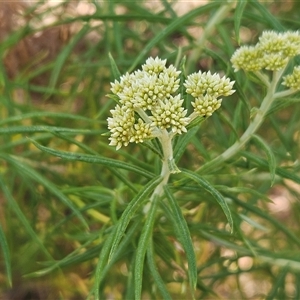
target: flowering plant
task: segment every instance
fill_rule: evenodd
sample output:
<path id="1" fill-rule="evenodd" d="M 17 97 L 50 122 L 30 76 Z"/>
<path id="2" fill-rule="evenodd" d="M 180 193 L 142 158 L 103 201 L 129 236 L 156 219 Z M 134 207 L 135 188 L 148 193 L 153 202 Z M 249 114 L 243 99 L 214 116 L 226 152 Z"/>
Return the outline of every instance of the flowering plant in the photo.
<path id="1" fill-rule="evenodd" d="M 221 105 L 221 96 L 231 96 L 235 91 L 233 89 L 234 81 L 209 72 L 199 72 L 188 75 L 184 81 L 179 78 L 180 72 L 172 65 L 166 67 L 166 61 L 157 57 L 147 59 L 141 70 L 138 70 L 131 74 L 127 73 L 111 84 L 112 97 L 117 103 L 116 107 L 111 111 L 112 117 L 108 117 L 108 127 L 110 131 L 110 146 L 116 146 L 116 150 L 133 142 L 138 143 L 145 143 L 160 156 L 162 163 L 160 176 L 153 180 L 153 191 L 149 202 L 145 205 L 143 210 L 147 218 L 139 243 L 135 273 L 135 279 L 137 286 L 135 293 L 136 299 L 140 299 L 142 283 L 141 279 L 143 267 L 141 267 L 147 248 L 151 243 L 150 237 L 157 208 L 157 202 L 164 194 L 168 201 L 175 219 L 174 223 L 177 228 L 178 238 L 187 254 L 189 278 L 192 291 L 196 284 L 195 258 L 193 248 L 186 223 L 174 198 L 167 185 L 170 174 L 180 172 L 173 157 L 174 136 L 186 134 L 194 126 L 213 114 Z M 298 32 L 277 33 L 269 31 L 264 33 L 255 47 L 243 46 L 232 55 L 231 61 L 235 70 L 243 69 L 247 72 L 253 72 L 263 85 L 267 86 L 267 93 L 255 115 L 246 130 L 238 140 L 219 156 L 200 167 L 202 172 L 227 160 L 238 152 L 250 138 L 254 138 L 267 148 L 263 141 L 255 133 L 262 123 L 270 107 L 274 100 L 298 92 L 300 85 L 299 67 L 295 67 L 292 73 L 283 77 L 284 72 L 291 58 L 300 53 L 300 36 Z M 129 222 L 128 215 L 134 206 L 132 203 L 123 214 L 110 239 L 106 244 L 107 248 L 101 254 L 98 270 L 103 270 L 106 259 L 112 258 Z M 231 227 L 233 227 L 232 217 L 226 201 L 219 192 L 204 179 L 196 174 L 185 170 L 181 170 L 186 177 L 195 181 L 212 194 L 221 206 Z M 189 112 L 185 105 L 187 93 L 193 97 L 191 104 L 193 109 Z M 278 85 L 280 81 L 289 88 L 284 91 L 278 91 Z M 274 163 L 271 159 L 270 164 L 271 175 L 274 181 Z M 160 148 L 154 142 L 150 147 L 148 143 L 155 139 L 159 140 Z M 264 74 L 264 68 L 272 74 Z M 99 275 L 99 282 L 103 278 Z M 182 180 L 182 185 L 187 181 Z"/>
<path id="2" fill-rule="evenodd" d="M 117 97 L 118 105 L 111 111 L 112 117 L 108 117 L 108 127 L 111 133 L 110 140 L 110 145 L 115 146 L 118 151 L 123 145 L 127 146 L 130 142 L 141 143 L 152 139 L 157 138 L 160 144 L 162 150 L 161 157 L 163 163 L 161 173 L 163 180 L 156 188 L 151 199 L 155 196 L 161 196 L 163 192 L 163 186 L 167 183 L 170 174 L 180 172 L 175 163 L 173 155 L 173 139 L 176 135 L 180 135 L 187 132 L 188 125 L 197 118 L 202 117 L 210 117 L 221 105 L 222 99 L 218 98 L 224 96 L 228 96 L 234 93 L 233 86 L 234 82 L 228 78 L 206 72 L 199 72 L 188 75 L 182 86 L 186 88 L 186 94 L 190 94 L 194 99 L 191 103 L 193 107 L 193 111 L 189 114 L 187 109 L 183 106 L 184 100 L 178 92 L 180 86 L 179 71 L 172 65 L 166 68 L 166 60 L 150 57 L 142 67 L 142 70 L 138 70 L 131 74 L 127 73 L 113 83 L 111 90 Z M 155 152 L 159 154 L 159 149 Z"/>

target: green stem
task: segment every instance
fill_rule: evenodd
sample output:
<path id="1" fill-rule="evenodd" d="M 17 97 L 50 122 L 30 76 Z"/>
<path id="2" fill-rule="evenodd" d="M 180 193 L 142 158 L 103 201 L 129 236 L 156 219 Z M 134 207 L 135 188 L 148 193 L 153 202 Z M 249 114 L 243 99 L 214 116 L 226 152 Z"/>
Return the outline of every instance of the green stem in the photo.
<path id="1" fill-rule="evenodd" d="M 202 166 L 196 171 L 202 173 L 207 172 L 213 169 L 218 165 L 220 165 L 232 157 L 248 142 L 252 135 L 256 132 L 263 122 L 266 115 L 270 107 L 275 99 L 276 93 L 276 88 L 284 70 L 279 71 L 274 71 L 272 80 L 270 84 L 266 95 L 262 102 L 260 107 L 257 112 L 253 120 L 238 141 L 237 141 L 224 152 L 220 155 Z"/>
<path id="2" fill-rule="evenodd" d="M 145 205 L 144 209 L 144 213 L 147 214 L 155 197 L 159 197 L 158 198 L 162 196 L 164 192 L 164 186 L 167 185 L 169 178 L 172 173 L 176 173 L 180 172 L 176 165 L 174 161 L 173 155 L 172 136 L 173 135 L 170 135 L 166 129 L 162 130 L 161 131 L 161 135 L 158 137 L 161 143 L 163 151 L 163 156 L 161 173 L 160 175 L 163 179 L 157 186 L 153 192 L 150 198 L 150 201 Z"/>

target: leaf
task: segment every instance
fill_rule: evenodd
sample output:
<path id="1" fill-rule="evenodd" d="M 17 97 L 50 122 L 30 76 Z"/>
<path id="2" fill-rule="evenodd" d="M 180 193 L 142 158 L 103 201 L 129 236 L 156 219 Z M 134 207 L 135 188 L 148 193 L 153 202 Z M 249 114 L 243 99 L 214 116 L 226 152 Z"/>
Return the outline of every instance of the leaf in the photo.
<path id="1" fill-rule="evenodd" d="M 178 18 L 174 19 L 174 21 L 168 25 L 161 31 L 156 34 L 153 39 L 148 42 L 144 47 L 132 64 L 129 70 L 130 73 L 144 58 L 149 51 L 154 48 L 154 46 L 164 39 L 178 28 L 183 27 L 184 24 L 191 21 L 194 17 L 198 17 L 206 12 L 210 11 L 215 8 L 219 7 L 219 3 L 215 2 L 205 5 L 201 6 L 194 9 L 189 12 Z"/>
<path id="2" fill-rule="evenodd" d="M 172 298 L 169 293 L 158 271 L 156 267 L 154 258 L 153 243 L 152 239 L 150 239 L 148 248 L 147 253 L 147 260 L 149 269 L 152 276 L 156 285 L 160 292 L 164 300 L 172 300 Z"/>
<path id="3" fill-rule="evenodd" d="M 80 121 L 91 122 L 98 122 L 97 120 L 88 118 L 78 115 L 56 112 L 41 112 L 37 111 L 39 112 L 22 113 L 22 114 L 10 117 L 0 120 L 0 125 L 6 124 L 8 123 L 21 121 L 27 119 L 40 118 L 47 117 L 56 118 L 71 119 Z"/>
<path id="4" fill-rule="evenodd" d="M 194 136 L 195 136 L 199 129 L 199 125 L 192 128 L 185 134 L 181 136 L 180 136 L 176 139 L 176 143 L 174 145 L 174 159 L 176 163 L 177 163 L 183 154 L 186 149 L 186 147 Z"/>
<path id="5" fill-rule="evenodd" d="M 290 179 L 296 182 L 296 183 L 300 183 L 300 178 L 294 171 L 294 170 L 289 171 L 289 170 L 282 167 L 276 167 L 275 173 L 280 176 L 284 178 Z M 253 162 L 257 165 L 263 169 L 267 169 L 269 166 L 268 162 L 266 160 L 262 159 L 251 153 L 246 151 L 241 151 L 241 155 L 245 157 L 249 160 Z"/>
<path id="6" fill-rule="evenodd" d="M 112 73 L 115 80 L 118 80 L 121 76 L 121 74 L 118 68 L 112 55 L 110 54 L 112 53 L 108 53 L 108 55 L 110 63 Z"/>
<path id="7" fill-rule="evenodd" d="M 191 237 L 187 223 L 185 219 L 177 202 L 167 186 L 164 187 L 164 188 L 170 207 L 172 211 L 173 222 L 175 227 L 175 230 L 177 237 L 185 251 L 188 263 L 188 271 L 191 289 L 191 293 L 196 288 L 197 280 L 197 269 L 196 258 Z"/>
<path id="8" fill-rule="evenodd" d="M 256 0 L 252 0 L 248 2 L 250 3 L 249 4 L 258 10 L 261 14 L 261 16 L 258 16 L 260 22 L 262 22 L 262 21 L 267 24 L 271 25 L 274 29 L 279 30 L 281 31 L 285 29 L 283 25 L 280 22 L 277 17 L 276 17 L 262 4 L 258 1 Z"/>
<path id="9" fill-rule="evenodd" d="M 265 299 L 267 300 L 280 299 L 280 298 L 283 299 L 277 293 L 280 289 L 285 290 L 286 282 L 286 277 L 288 273 L 289 269 L 287 264 L 286 266 L 283 270 L 281 270 L 279 274 L 278 273 L 277 278 L 267 296 Z"/>
<path id="10" fill-rule="evenodd" d="M 276 160 L 273 152 L 269 146 L 262 138 L 257 135 L 253 134 L 252 137 L 261 147 L 266 152 L 268 160 L 270 173 L 271 179 L 271 186 L 273 186 L 275 180 L 276 168 Z"/>
<path id="11" fill-rule="evenodd" d="M 157 197 L 154 197 L 153 201 L 152 201 L 150 209 L 146 217 L 147 218 L 145 223 L 141 234 L 136 252 L 135 266 L 134 273 L 135 296 L 137 300 L 141 299 L 142 283 L 143 277 L 144 261 L 146 252 L 148 248 L 149 242 L 152 236 L 152 232 L 156 214 L 158 201 Z"/>
<path id="12" fill-rule="evenodd" d="M 243 0 L 238 0 L 237 3 L 234 14 L 234 22 L 235 36 L 238 43 L 239 45 L 240 43 L 240 33 L 239 35 L 241 20 L 242 19 L 244 10 L 247 3 L 247 1 Z"/>
<path id="13" fill-rule="evenodd" d="M 43 243 L 32 228 L 28 221 L 26 217 L 23 213 L 18 204 L 11 193 L 4 181 L 3 177 L 0 174 L 0 186 L 9 204 L 16 215 L 24 227 L 26 231 L 31 237 L 34 242 L 40 247 L 41 251 L 45 254 L 47 258 L 53 260 L 52 256 L 51 255 L 43 244 Z"/>
<path id="14" fill-rule="evenodd" d="M 141 175 L 149 179 L 154 177 L 154 174 L 148 171 L 137 166 L 116 160 L 102 157 L 97 155 L 93 155 L 81 153 L 75 153 L 64 151 L 55 150 L 41 145 L 35 141 L 31 139 L 32 143 L 39 149 L 50 154 L 67 160 L 74 161 L 80 161 L 88 163 L 95 163 L 114 168 L 118 168 L 127 170 Z"/>
<path id="15" fill-rule="evenodd" d="M 150 192 L 162 181 L 162 176 L 158 176 L 153 179 L 146 185 L 144 187 L 130 202 L 127 206 L 122 215 L 117 225 L 117 229 L 114 235 L 114 238 L 110 252 L 108 261 L 109 260 L 110 260 L 116 250 L 117 247 L 130 221 L 134 215 L 136 211 L 140 208 L 141 204 L 146 200 Z"/>
<path id="16" fill-rule="evenodd" d="M 10 287 L 12 286 L 12 277 L 11 264 L 10 253 L 9 249 L 1 224 L 0 225 L 0 245 L 2 249 L 3 254 L 3 258 L 7 276 L 7 280 Z"/>
<path id="17" fill-rule="evenodd" d="M 12 134 L 27 133 L 34 132 L 32 133 L 43 132 L 65 132 L 77 134 L 82 133 L 90 133 L 91 131 L 92 130 L 82 129 L 76 129 L 59 127 L 51 126 L 46 126 L 40 125 L 42 126 L 36 125 L 38 126 L 12 126 L 5 128 L 0 128 L 0 134 Z M 97 132 L 102 133 L 102 130 Z"/>
<path id="18" fill-rule="evenodd" d="M 72 39 L 59 54 L 54 65 L 54 67 L 49 80 L 49 86 L 50 90 L 49 92 L 51 95 L 51 89 L 52 91 L 55 87 L 57 83 L 59 76 L 64 64 L 70 55 L 71 52 L 76 45 L 82 38 L 90 29 L 90 27 L 87 23 L 86 25 L 82 27 L 80 31 L 74 35 Z"/>
<path id="19" fill-rule="evenodd" d="M 273 114 L 278 111 L 282 110 L 285 108 L 294 104 L 298 104 L 300 102 L 300 98 L 285 98 L 283 99 L 278 99 L 275 101 L 273 103 L 267 112 L 265 116 L 266 117 Z"/>
<path id="20" fill-rule="evenodd" d="M 233 222 L 230 210 L 223 196 L 207 181 L 203 178 L 197 174 L 188 170 L 182 170 L 182 173 L 199 184 L 201 186 L 214 197 L 217 202 L 218 202 L 226 216 L 226 217 L 231 228 L 231 232 L 233 232 Z"/>
<path id="21" fill-rule="evenodd" d="M 0 153 L 0 157 L 2 158 L 19 170 L 20 173 L 24 174 L 35 181 L 40 183 L 42 185 L 47 189 L 61 201 L 71 209 L 80 220 L 86 229 L 90 228 L 80 212 L 73 204 L 68 197 L 67 197 L 50 181 L 30 167 L 29 165 L 21 163 L 22 162 L 16 159 L 11 156 L 3 154 Z"/>

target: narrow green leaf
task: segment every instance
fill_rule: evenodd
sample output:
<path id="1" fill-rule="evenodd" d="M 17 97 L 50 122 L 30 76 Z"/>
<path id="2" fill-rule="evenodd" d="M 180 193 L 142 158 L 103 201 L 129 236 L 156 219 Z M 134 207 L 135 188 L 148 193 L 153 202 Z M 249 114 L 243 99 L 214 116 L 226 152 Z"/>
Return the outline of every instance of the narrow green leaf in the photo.
<path id="1" fill-rule="evenodd" d="M 81 153 L 75 153 L 64 151 L 55 150 L 41 145 L 35 141 L 31 140 L 34 145 L 39 149 L 52 155 L 71 161 L 80 161 L 88 163 L 95 163 L 114 168 L 118 168 L 127 170 L 141 175 L 147 178 L 153 178 L 154 174 L 144 169 L 137 166 L 116 160 L 102 157 L 100 156 Z"/>
<path id="2" fill-rule="evenodd" d="M 3 154 L 0 153 L 0 157 L 7 161 L 17 169 L 18 169 L 21 174 L 25 174 L 29 177 L 35 181 L 40 183 L 42 185 L 47 189 L 60 200 L 71 209 L 74 213 L 80 220 L 86 229 L 90 228 L 80 212 L 73 204 L 68 197 L 67 197 L 51 182 L 39 173 L 30 167 L 29 165 L 21 163 L 21 161 L 16 159 L 11 156 Z"/>
<path id="3" fill-rule="evenodd" d="M 294 104 L 298 104 L 300 102 L 300 98 L 284 98 L 282 99 L 278 99 L 275 101 L 274 101 L 272 105 L 268 111 L 265 116 L 268 117 L 268 116 L 273 114 L 278 111 L 282 110 L 285 108 Z"/>
<path id="4" fill-rule="evenodd" d="M 161 277 L 157 269 L 154 257 L 153 244 L 153 243 L 152 239 L 150 239 L 148 248 L 147 253 L 147 260 L 148 266 L 155 283 L 161 294 L 163 299 L 166 300 L 172 300 L 172 298 L 169 293 L 162 278 Z"/>
<path id="5" fill-rule="evenodd" d="M 107 258 L 111 241 L 112 232 L 108 234 L 109 236 L 108 238 L 100 248 L 102 248 L 99 260 L 96 269 L 95 281 L 94 286 L 90 292 L 90 294 L 94 293 L 95 299 L 99 299 L 99 292 L 100 292 L 99 288 L 102 281 L 105 277 L 110 268 L 121 258 L 127 255 L 126 251 L 128 251 L 126 247 L 131 243 L 134 236 L 138 230 L 140 223 L 139 221 L 133 223 L 130 227 L 121 243 L 119 245 L 118 249 L 109 264 L 107 264 Z M 94 253 L 97 247 L 94 247 L 90 252 Z M 113 230 L 115 230 L 115 226 Z M 98 252 L 99 254 L 99 249 Z"/>
<path id="6" fill-rule="evenodd" d="M 85 129 L 77 129 L 60 127 L 52 126 L 46 126 L 40 125 L 42 126 L 36 125 L 38 126 L 13 126 L 2 128 L 0 128 L 0 134 L 13 134 L 28 133 L 33 132 L 31 133 L 44 132 L 62 132 L 78 134 L 83 133 L 91 133 L 91 130 Z M 104 131 L 98 131 L 98 133 L 102 133 Z"/>
<path id="7" fill-rule="evenodd" d="M 196 258 L 191 237 L 187 223 L 176 200 L 166 185 L 164 188 L 170 207 L 172 211 L 173 222 L 175 227 L 175 231 L 180 242 L 185 251 L 188 263 L 188 272 L 192 294 L 196 287 L 197 281 L 197 269 Z"/>
<path id="8" fill-rule="evenodd" d="M 50 90 L 49 93 L 51 93 L 51 90 L 55 88 L 60 73 L 63 67 L 63 66 L 70 55 L 71 52 L 75 46 L 82 38 L 88 31 L 90 28 L 90 26 L 86 24 L 79 32 L 74 35 L 72 39 L 59 54 L 56 61 L 52 72 L 49 81 L 49 86 Z"/>
<path id="9" fill-rule="evenodd" d="M 161 31 L 154 36 L 154 38 L 147 43 L 132 64 L 128 72 L 132 72 L 135 68 L 151 49 L 153 49 L 155 45 L 165 38 L 174 31 L 178 28 L 183 26 L 185 23 L 190 22 L 193 18 L 198 17 L 202 14 L 215 8 L 219 7 L 220 3 L 215 2 L 205 5 L 201 6 L 192 10 L 184 15 L 178 18 L 174 19 L 174 21 L 168 25 Z"/>
<path id="10" fill-rule="evenodd" d="M 240 213 L 239 215 L 241 219 L 242 219 L 246 222 L 251 226 L 254 228 L 259 229 L 261 231 L 269 232 L 269 229 L 259 223 L 255 220 L 245 215 Z"/>
<path id="11" fill-rule="evenodd" d="M 240 43 L 240 27 L 241 21 L 245 7 L 247 3 L 247 1 L 243 0 L 239 0 L 237 3 L 234 14 L 234 26 L 236 39 L 238 43 L 239 45 Z"/>
<path id="12" fill-rule="evenodd" d="M 117 227 L 116 234 L 115 232 L 113 243 L 110 252 L 109 256 L 109 260 L 110 260 L 116 250 L 121 239 L 130 221 L 136 212 L 147 198 L 150 192 L 161 182 L 162 178 L 163 177 L 157 176 L 148 183 L 143 188 L 130 202 L 127 206 L 118 222 Z"/>
<path id="13" fill-rule="evenodd" d="M 245 151 L 241 151 L 241 154 L 245 157 L 250 161 L 254 163 L 263 169 L 268 169 L 269 165 L 267 161 L 264 159 L 260 158 L 253 154 L 249 152 Z M 276 167 L 275 173 L 281 177 L 290 179 L 296 182 L 296 183 L 300 183 L 300 176 L 297 175 L 293 170 L 289 171 L 289 170 L 282 167 Z"/>
<path id="14" fill-rule="evenodd" d="M 195 136 L 199 129 L 200 125 L 198 125 L 188 130 L 188 132 L 187 133 L 183 135 L 178 137 L 174 146 L 174 159 L 176 163 L 177 163 L 183 154 L 186 149 L 186 147 L 194 136 Z"/>
<path id="15" fill-rule="evenodd" d="M 7 276 L 8 285 L 11 287 L 12 285 L 12 277 L 11 264 L 10 253 L 8 245 L 2 227 L 0 222 L 0 245 L 2 249 L 3 254 L 3 258 Z"/>
<path id="16" fill-rule="evenodd" d="M 282 270 L 281 270 L 280 274 L 277 275 L 277 279 L 273 285 L 269 293 L 265 299 L 267 300 L 280 299 L 284 299 L 281 297 L 278 298 L 278 293 L 277 293 L 279 289 L 285 289 L 285 284 L 286 286 L 285 280 L 288 273 L 288 266 L 287 266 Z"/>
<path id="17" fill-rule="evenodd" d="M 71 119 L 80 121 L 93 122 L 100 122 L 97 120 L 88 118 L 78 115 L 56 112 L 32 112 L 30 113 L 25 113 L 0 120 L 0 125 L 6 124 L 8 123 L 21 121 L 26 119 L 41 118 L 45 117 L 56 118 Z"/>
<path id="18" fill-rule="evenodd" d="M 273 186 L 275 180 L 276 168 L 276 160 L 273 152 L 269 146 L 262 138 L 257 135 L 253 134 L 252 137 L 256 143 L 258 143 L 261 148 L 265 151 L 268 159 L 270 175 L 271 179 L 271 186 Z"/>
<path id="19" fill-rule="evenodd" d="M 113 76 L 114 79 L 118 80 L 121 76 L 121 74 L 118 68 L 112 55 L 110 54 L 112 53 L 108 53 L 108 55 L 110 63 L 111 69 Z"/>
<path id="20" fill-rule="evenodd" d="M 223 196 L 207 181 L 203 178 L 197 174 L 188 170 L 182 170 L 182 173 L 199 184 L 201 186 L 214 197 L 217 202 L 218 202 L 226 216 L 229 224 L 231 228 L 231 232 L 233 232 L 233 222 L 230 210 Z"/>
<path id="21" fill-rule="evenodd" d="M 95 282 L 93 288 L 93 289 L 95 300 L 100 300 L 99 296 L 100 290 L 100 285 L 105 275 L 104 271 L 105 267 L 108 263 L 108 257 L 109 253 L 117 227 L 118 226 L 113 226 L 113 231 L 109 234 L 107 239 L 104 244 L 100 254 L 99 260 L 96 267 L 95 278 Z"/>
<path id="22" fill-rule="evenodd" d="M 147 218 L 145 223 L 141 234 L 136 252 L 135 266 L 134 273 L 135 295 L 135 299 L 137 300 L 141 299 L 142 285 L 143 276 L 144 262 L 146 252 L 148 248 L 149 242 L 152 236 L 152 232 L 156 214 L 158 201 L 157 197 L 154 197 L 153 201 L 151 204 L 150 210 L 147 215 Z"/>
<path id="23" fill-rule="evenodd" d="M 275 29 L 281 31 L 285 29 L 283 25 L 282 25 L 277 17 L 275 17 L 265 5 L 261 3 L 257 0 L 253 0 L 249 1 L 249 5 L 250 4 L 260 12 L 261 16 L 257 16 L 260 18 L 258 19 L 267 23 Z"/>
<path id="24" fill-rule="evenodd" d="M 0 174 L 0 186 L 9 204 L 16 215 L 24 227 L 26 231 L 31 237 L 34 242 L 38 245 L 41 250 L 46 256 L 49 259 L 53 260 L 52 256 L 51 255 L 47 250 L 43 244 L 43 243 L 32 228 L 28 221 L 26 217 L 23 213 L 10 191 L 5 182 L 2 176 Z"/>
<path id="25" fill-rule="evenodd" d="M 283 223 L 277 220 L 270 215 L 269 212 L 266 212 L 261 209 L 256 207 L 253 205 L 246 202 L 242 201 L 235 197 L 230 198 L 237 204 L 247 210 L 252 212 L 257 215 L 261 217 L 262 219 L 271 223 L 278 229 L 285 233 L 291 240 L 299 246 L 300 246 L 300 240 L 293 232 L 283 225 Z"/>

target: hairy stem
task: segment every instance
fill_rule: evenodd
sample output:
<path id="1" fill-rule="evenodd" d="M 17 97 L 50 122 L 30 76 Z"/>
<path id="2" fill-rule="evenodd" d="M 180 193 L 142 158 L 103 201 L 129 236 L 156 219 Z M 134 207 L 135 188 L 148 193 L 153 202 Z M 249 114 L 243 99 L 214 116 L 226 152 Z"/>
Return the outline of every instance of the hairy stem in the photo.
<path id="1" fill-rule="evenodd" d="M 263 122 L 266 115 L 269 109 L 276 97 L 276 88 L 284 70 L 279 70 L 281 71 L 274 72 L 272 81 L 268 85 L 268 89 L 267 93 L 262 102 L 261 105 L 252 121 L 246 130 L 240 138 L 236 142 L 220 155 L 215 158 L 202 166 L 196 171 L 201 173 L 208 172 L 232 157 L 249 141 L 252 135 L 256 132 Z"/>
<path id="2" fill-rule="evenodd" d="M 157 186 L 153 192 L 150 198 L 150 201 L 145 205 L 144 209 L 144 213 L 147 214 L 151 206 L 151 203 L 155 197 L 160 197 L 163 195 L 164 191 L 164 186 L 167 185 L 169 178 L 172 173 L 176 173 L 180 172 L 176 165 L 174 161 L 173 155 L 172 136 L 173 135 L 170 135 L 166 129 L 162 130 L 161 131 L 161 135 L 158 137 L 161 143 L 163 151 L 163 154 L 162 167 L 160 175 L 163 179 Z"/>

